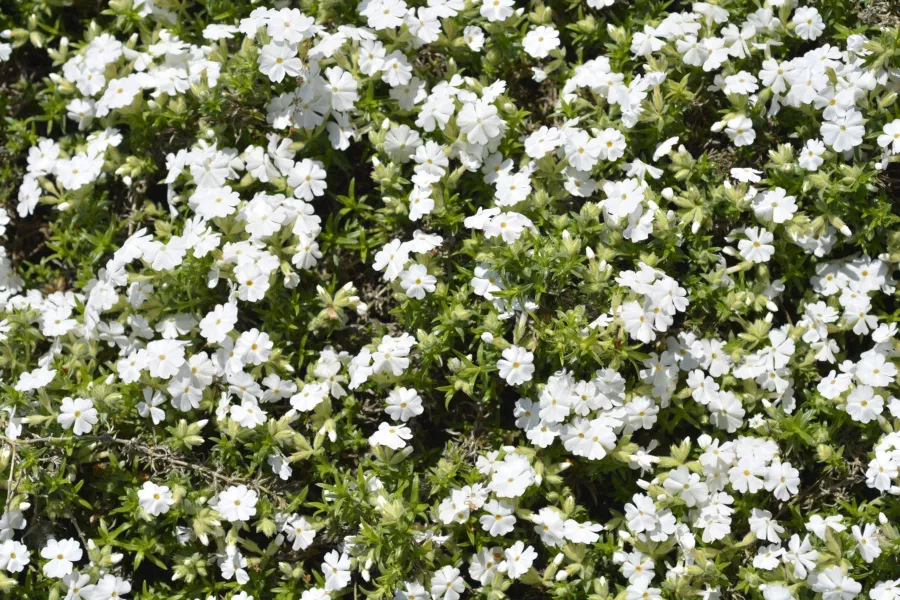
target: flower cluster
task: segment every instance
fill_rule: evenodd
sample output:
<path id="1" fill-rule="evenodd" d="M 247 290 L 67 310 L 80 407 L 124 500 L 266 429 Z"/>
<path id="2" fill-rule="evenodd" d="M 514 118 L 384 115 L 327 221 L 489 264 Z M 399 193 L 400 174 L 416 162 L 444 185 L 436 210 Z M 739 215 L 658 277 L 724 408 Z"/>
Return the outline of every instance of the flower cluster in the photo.
<path id="1" fill-rule="evenodd" d="M 769 600 L 900 600 L 900 404 L 898 316 L 900 111 L 900 15 L 890 3 L 718 0 L 706 2 L 462 0 L 182 4 L 159 0 L 110 0 L 104 7 L 22 2 L 0 16 L 0 157 L 0 388 L 0 474 L 5 482 L 0 522 L 0 589 L 17 597 L 111 600 L 180 598 L 445 600 L 543 597 L 641 600 L 742 597 Z"/>

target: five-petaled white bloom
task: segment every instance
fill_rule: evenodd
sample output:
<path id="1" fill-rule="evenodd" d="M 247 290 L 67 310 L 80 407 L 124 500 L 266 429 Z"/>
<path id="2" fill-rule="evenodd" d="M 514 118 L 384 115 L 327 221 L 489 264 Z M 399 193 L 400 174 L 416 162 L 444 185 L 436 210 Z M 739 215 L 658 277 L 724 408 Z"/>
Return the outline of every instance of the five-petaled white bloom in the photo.
<path id="1" fill-rule="evenodd" d="M 175 502 L 171 491 L 168 486 L 162 485 L 158 485 L 150 481 L 146 481 L 138 492 L 138 497 L 141 508 L 151 517 L 155 517 L 168 512 L 170 508 Z"/>

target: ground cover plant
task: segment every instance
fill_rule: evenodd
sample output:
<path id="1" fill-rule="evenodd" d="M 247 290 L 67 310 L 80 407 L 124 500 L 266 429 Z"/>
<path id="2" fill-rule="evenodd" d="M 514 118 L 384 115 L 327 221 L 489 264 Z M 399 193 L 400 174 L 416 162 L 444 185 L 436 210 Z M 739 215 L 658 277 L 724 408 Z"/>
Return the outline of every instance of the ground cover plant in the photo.
<path id="1" fill-rule="evenodd" d="M 177 0 L 23 0 L 0 5 L 0 580 L 5 597 L 100 600 L 539 599 L 900 599 L 900 407 L 897 267 L 900 262 L 900 10 L 890 2 L 758 0 L 414 0 L 189 1 Z"/>

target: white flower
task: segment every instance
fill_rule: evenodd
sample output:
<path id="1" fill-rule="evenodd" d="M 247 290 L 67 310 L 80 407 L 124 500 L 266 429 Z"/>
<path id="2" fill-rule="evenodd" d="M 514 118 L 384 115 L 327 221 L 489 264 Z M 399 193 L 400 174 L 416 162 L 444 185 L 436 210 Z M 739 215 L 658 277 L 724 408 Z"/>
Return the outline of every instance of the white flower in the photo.
<path id="1" fill-rule="evenodd" d="M 873 388 L 867 385 L 863 385 L 854 389 L 848 396 L 845 410 L 855 422 L 868 423 L 876 419 L 882 413 L 884 406 L 884 399 L 879 395 L 875 395 Z"/>
<path id="2" fill-rule="evenodd" d="M 806 577 L 808 572 L 816 567 L 816 562 L 818 559 L 818 552 L 812 548 L 808 535 L 801 540 L 798 534 L 793 534 L 788 544 L 788 548 L 784 553 L 782 558 L 785 564 L 793 566 L 793 573 L 795 577 L 800 578 Z"/>
<path id="3" fill-rule="evenodd" d="M 190 198 L 189 203 L 196 213 L 204 219 L 224 218 L 234 213 L 240 201 L 240 195 L 228 186 L 221 187 L 208 187 L 198 188 Z"/>
<path id="4" fill-rule="evenodd" d="M 73 572 L 62 579 L 63 584 L 68 589 L 64 600 L 90 600 L 89 592 L 93 591 L 94 586 L 89 585 L 90 578 L 89 575 Z"/>
<path id="5" fill-rule="evenodd" d="M 242 358 L 246 364 L 257 365 L 261 364 L 267 361 L 273 349 L 273 343 L 265 332 L 260 332 L 258 329 L 254 328 L 249 331 L 241 334 L 234 346 L 234 353 Z"/>
<path id="6" fill-rule="evenodd" d="M 15 387 L 16 391 L 25 392 L 45 387 L 52 381 L 58 371 L 44 367 L 40 367 L 30 372 L 26 372 L 22 373 Z"/>
<path id="7" fill-rule="evenodd" d="M 99 419 L 97 411 L 90 400 L 81 398 L 73 399 L 67 396 L 63 400 L 57 420 L 65 429 L 72 429 L 76 436 L 90 432 Z"/>
<path id="8" fill-rule="evenodd" d="M 876 585 L 872 587 L 869 593 L 871 600 L 897 600 L 900 596 L 900 578 L 892 581 L 879 581 Z"/>
<path id="9" fill-rule="evenodd" d="M 353 78 L 352 74 L 339 67 L 329 67 L 325 72 L 328 80 L 327 87 L 331 94 L 331 99 L 332 109 L 336 111 L 352 111 L 358 98 L 358 82 Z"/>
<path id="10" fill-rule="evenodd" d="M 533 224 L 530 219 L 519 213 L 511 211 L 507 211 L 490 218 L 484 227 L 485 238 L 489 239 L 500 236 L 506 244 L 512 244 L 517 241 L 526 228 L 534 228 Z"/>
<path id="11" fill-rule="evenodd" d="M 898 371 L 896 366 L 886 358 L 883 354 L 875 352 L 863 357 L 857 365 L 855 374 L 859 381 L 864 384 L 876 387 L 883 387 L 893 383 Z"/>
<path id="12" fill-rule="evenodd" d="M 0 518 L 0 541 L 5 541 L 13 537 L 15 530 L 23 530 L 27 524 L 21 509 L 13 509 L 7 512 L 4 512 Z M 20 507 L 24 510 L 26 506 Z"/>
<path id="13" fill-rule="evenodd" d="M 724 90 L 726 94 L 747 95 L 755 92 L 758 88 L 758 83 L 756 77 L 745 71 L 741 71 L 735 74 L 725 77 L 725 86 Z"/>
<path id="14" fill-rule="evenodd" d="M 247 565 L 247 560 L 237 548 L 233 545 L 228 545 L 225 549 L 225 553 L 220 555 L 219 564 L 223 578 L 227 580 L 234 578 L 239 584 L 243 585 L 249 581 L 249 575 L 245 569 Z"/>
<path id="15" fill-rule="evenodd" d="M 323 383 L 308 383 L 300 390 L 291 396 L 290 401 L 291 406 L 295 409 L 304 412 L 311 411 L 328 397 L 328 387 Z"/>
<path id="16" fill-rule="evenodd" d="M 41 551 L 41 557 L 49 560 L 42 568 L 44 575 L 53 578 L 62 578 L 72 573 L 73 567 L 73 563 L 80 561 L 83 555 L 83 551 L 79 542 L 71 538 L 62 540 L 50 539 Z"/>
<path id="17" fill-rule="evenodd" d="M 407 421 L 412 417 L 419 415 L 424 411 L 421 398 L 415 389 L 399 387 L 391 391 L 387 400 L 387 406 L 384 411 L 394 420 Z"/>
<path id="18" fill-rule="evenodd" d="M 88 596 L 92 600 L 120 600 L 131 591 L 131 585 L 129 581 L 125 580 L 120 577 L 107 574 L 102 577 L 96 584 L 92 586 L 92 589 Z"/>
<path id="19" fill-rule="evenodd" d="M 485 18 L 490 22 L 503 21 L 510 17 L 514 11 L 514 0 L 482 0 L 480 11 L 481 16 Z"/>
<path id="20" fill-rule="evenodd" d="M 634 212 L 634 210 L 640 206 L 645 197 L 645 190 L 640 181 L 633 178 L 618 182 L 612 181 L 607 181 L 603 186 L 603 190 L 607 197 L 602 203 L 603 208 L 610 215 L 616 219 L 624 218 Z"/>
<path id="21" fill-rule="evenodd" d="M 806 530 L 814 534 L 822 541 L 827 541 L 827 530 L 830 529 L 837 533 L 842 532 L 846 530 L 846 526 L 841 523 L 843 517 L 840 515 L 830 515 L 824 518 L 819 514 L 811 516 L 809 521 L 805 526 Z"/>
<path id="22" fill-rule="evenodd" d="M 616 129 L 612 128 L 605 128 L 597 138 L 598 146 L 600 151 L 599 157 L 605 160 L 612 161 L 617 160 L 623 156 L 627 146 L 624 135 Z"/>
<path id="23" fill-rule="evenodd" d="M 275 452 L 267 457 L 267 463 L 272 469 L 273 473 L 278 475 L 283 481 L 289 480 L 293 472 L 287 459 L 286 459 L 279 453 Z"/>
<path id="24" fill-rule="evenodd" d="M 548 56 L 550 51 L 560 46 L 559 34 L 557 30 L 551 27 L 541 25 L 531 30 L 525 37 L 523 41 L 523 46 L 526 53 L 535 58 L 543 59 Z"/>
<path id="25" fill-rule="evenodd" d="M 810 575 L 807 582 L 814 592 L 821 593 L 823 600 L 851 600 L 857 596 L 862 589 L 862 585 L 846 575 L 839 566 L 833 566 L 821 571 L 814 572 Z"/>
<path id="26" fill-rule="evenodd" d="M 465 584 L 461 576 L 459 570 L 451 566 L 444 566 L 432 576 L 430 584 L 433 600 L 458 600 L 465 589 Z"/>
<path id="27" fill-rule="evenodd" d="M 416 299 L 421 299 L 425 297 L 426 293 L 432 293 L 436 289 L 435 285 L 437 280 L 433 275 L 429 275 L 425 266 L 420 264 L 413 264 L 401 273 L 401 281 L 400 286 L 405 290 L 408 297 Z"/>
<path id="28" fill-rule="evenodd" d="M 375 254 L 375 260 L 372 268 L 378 271 L 385 271 L 384 276 L 385 280 L 392 281 L 402 274 L 403 269 L 409 258 L 409 251 L 406 245 L 398 239 L 394 239 Z"/>
<path id="29" fill-rule="evenodd" d="M 480 517 L 479 521 L 483 529 L 488 532 L 491 536 L 502 536 L 513 531 L 516 518 L 513 513 L 515 508 L 506 502 L 495 500 L 491 500 L 482 507 L 487 513 Z"/>
<path id="30" fill-rule="evenodd" d="M 748 521 L 751 532 L 755 534 L 758 539 L 775 543 L 780 541 L 779 534 L 784 532 L 784 528 L 777 523 L 772 517 L 771 512 L 754 508 Z"/>
<path id="31" fill-rule="evenodd" d="M 782 585 L 776 584 L 765 584 L 760 586 L 763 596 L 765 600 L 796 600 L 790 589 Z"/>
<path id="32" fill-rule="evenodd" d="M 525 150 L 529 157 L 537 159 L 542 157 L 560 146 L 564 141 L 563 137 L 558 129 L 554 127 L 549 129 L 546 125 L 542 127 L 528 136 L 525 141 Z"/>
<path id="33" fill-rule="evenodd" d="M 394 338 L 390 336 L 383 336 L 375 352 L 371 354 L 372 368 L 375 373 L 390 373 L 395 376 L 401 375 L 410 365 L 410 350 L 416 342 L 407 333 L 398 338 Z"/>
<path id="34" fill-rule="evenodd" d="M 739 399 L 732 392 L 719 392 L 710 401 L 708 406 L 711 422 L 717 427 L 732 433 L 738 429 L 743 423 L 743 419 L 745 412 Z"/>
<path id="35" fill-rule="evenodd" d="M 264 45 L 260 51 L 258 59 L 259 70 L 273 82 L 277 83 L 282 81 L 286 76 L 298 77 L 303 67 L 301 60 L 297 55 L 297 46 L 289 42 L 272 41 L 274 42 Z"/>
<path id="36" fill-rule="evenodd" d="M 483 30 L 479 27 L 470 25 L 465 28 L 463 32 L 463 37 L 467 45 L 472 51 L 477 52 L 483 48 L 485 38 Z"/>
<path id="37" fill-rule="evenodd" d="M 833 120 L 824 122 L 820 127 L 820 133 L 825 143 L 836 151 L 841 152 L 850 150 L 862 143 L 865 130 L 862 114 L 856 110 L 850 110 Z"/>
<path id="38" fill-rule="evenodd" d="M 406 446 L 406 441 L 412 439 L 412 435 L 411 431 L 408 427 L 385 422 L 381 422 L 378 429 L 369 439 L 369 443 L 374 446 L 386 446 L 395 450 L 400 449 Z"/>
<path id="39" fill-rule="evenodd" d="M 873 523 L 868 523 L 862 531 L 859 526 L 855 525 L 852 528 L 852 535 L 857 544 L 857 550 L 864 560 L 868 563 L 872 562 L 881 555 L 882 551 L 879 545 L 877 533 L 877 528 Z"/>
<path id="40" fill-rule="evenodd" d="M 668 155 L 679 141 L 679 136 L 674 136 L 665 140 L 656 147 L 653 156 L 653 161 L 655 162 Z"/>
<path id="41" fill-rule="evenodd" d="M 534 531 L 541 537 L 541 541 L 547 546 L 556 547 L 562 546 L 565 540 L 565 523 L 558 511 L 550 507 L 545 507 L 532 516 L 532 520 L 535 524 Z"/>
<path id="42" fill-rule="evenodd" d="M 535 481 L 536 474 L 526 458 L 514 454 L 507 456 L 501 466 L 497 468 L 492 477 L 489 489 L 501 498 L 513 498 L 521 496 Z"/>
<path id="43" fill-rule="evenodd" d="M 824 162 L 822 156 L 826 149 L 824 143 L 817 139 L 812 140 L 807 140 L 804 147 L 799 153 L 798 164 L 803 168 L 809 171 L 816 171 Z"/>
<path id="44" fill-rule="evenodd" d="M 147 366 L 152 377 L 156 377 L 162 379 L 169 379 L 178 373 L 185 360 L 185 351 L 183 343 L 175 340 L 157 340 L 147 344 Z"/>
<path id="45" fill-rule="evenodd" d="M 385 57 L 385 63 L 383 69 L 382 80 L 387 83 L 392 87 L 405 86 L 412 80 L 413 69 L 405 55 L 397 49 Z"/>
<path id="46" fill-rule="evenodd" d="M 694 473 L 690 473 L 686 467 L 681 467 L 669 472 L 668 478 L 663 482 L 664 488 L 672 494 L 679 496 L 683 499 L 688 507 L 692 507 L 705 502 L 708 497 L 708 487 L 706 483 L 701 482 L 698 474 Z"/>
<path id="47" fill-rule="evenodd" d="M 304 158 L 288 171 L 288 185 L 294 188 L 294 196 L 306 201 L 311 201 L 315 198 L 323 195 L 327 189 L 326 174 L 323 163 L 317 160 L 313 160 Z M 297 231 L 297 226 L 295 226 L 295 234 Z"/>
<path id="48" fill-rule="evenodd" d="M 257 492 L 243 485 L 231 486 L 218 495 L 216 508 L 220 515 L 229 522 L 242 521 L 247 521 L 256 514 L 256 505 L 258 498 Z"/>
<path id="49" fill-rule="evenodd" d="M 286 533 L 294 551 L 303 550 L 311 545 L 316 535 L 316 531 L 308 521 L 302 516 L 296 515 L 286 522 L 282 530 Z"/>
<path id="50" fill-rule="evenodd" d="M 730 171 L 730 175 L 735 179 L 742 182 L 756 183 L 761 180 L 761 171 L 750 168 L 732 168 Z"/>
<path id="51" fill-rule="evenodd" d="M 340 554 L 333 550 L 327 553 L 321 567 L 323 573 L 326 581 L 325 589 L 328 591 L 336 591 L 345 588 L 349 583 L 351 578 L 350 567 L 350 557 L 345 553 Z"/>
<path id="52" fill-rule="evenodd" d="M 423 143 L 419 132 L 406 125 L 392 126 L 385 136 L 384 143 L 384 148 L 391 158 L 400 162 L 408 162 L 415 155 L 418 148 Z"/>
<path id="53" fill-rule="evenodd" d="M 761 263 L 768 262 L 775 253 L 775 248 L 771 243 L 774 239 L 773 234 L 763 229 L 756 227 L 747 227 L 744 233 L 748 239 L 738 241 L 738 247 L 740 254 L 744 259 L 754 263 Z"/>
<path id="54" fill-rule="evenodd" d="M 878 145 L 883 148 L 887 148 L 891 154 L 895 154 L 900 153 L 900 119 L 894 119 L 883 126 L 883 134 L 878 136 L 877 141 Z"/>
<path id="55" fill-rule="evenodd" d="M 13 573 L 21 572 L 29 562 L 30 558 L 30 552 L 25 545 L 17 541 L 11 540 L 6 540 L 0 546 L 0 568 Z"/>
<path id="56" fill-rule="evenodd" d="M 769 466 L 765 486 L 768 491 L 772 491 L 775 497 L 783 501 L 789 500 L 791 496 L 796 495 L 799 491 L 799 471 L 788 462 L 775 461 Z"/>
<path id="57" fill-rule="evenodd" d="M 813 40 L 819 37 L 824 31 L 825 26 L 822 17 L 816 8 L 812 7 L 799 7 L 795 12 L 792 21 L 797 35 L 804 40 Z"/>
<path id="58" fill-rule="evenodd" d="M 757 195 L 753 202 L 753 208 L 757 218 L 763 221 L 769 221 L 780 224 L 792 218 L 797 209 L 794 196 L 787 196 L 785 191 L 782 187 L 777 187 L 773 190 L 767 191 Z"/>
<path id="59" fill-rule="evenodd" d="M 648 343 L 656 338 L 651 321 L 641 304 L 635 301 L 631 301 L 622 305 L 619 315 L 629 336 L 644 343 Z"/>
<path id="60" fill-rule="evenodd" d="M 533 547 L 529 546 L 526 547 L 523 542 L 517 541 L 514 545 L 504 551 L 504 559 L 498 566 L 498 570 L 507 574 L 513 580 L 517 579 L 530 569 L 537 555 Z"/>
<path id="61" fill-rule="evenodd" d="M 565 520 L 565 538 L 573 542 L 580 544 L 591 544 L 599 540 L 599 532 L 605 528 L 602 525 L 590 522 L 578 522 L 572 519 Z"/>
<path id="62" fill-rule="evenodd" d="M 166 244 L 159 247 L 154 254 L 152 259 L 151 268 L 156 271 L 170 271 L 182 264 L 187 250 L 185 239 L 179 236 L 172 236 Z"/>
<path id="63" fill-rule="evenodd" d="M 725 131 L 733 143 L 738 147 L 749 145 L 755 140 L 756 134 L 754 130 L 752 121 L 748 118 L 743 116 L 739 116 L 728 121 Z"/>
<path id="64" fill-rule="evenodd" d="M 602 151 L 602 144 L 600 140 L 596 138 L 592 138 L 587 132 L 580 130 L 576 130 L 567 134 L 564 149 L 565 154 L 569 164 L 579 171 L 591 171 L 593 167 L 598 161 Z"/>
<path id="65" fill-rule="evenodd" d="M 500 375 L 509 385 L 519 385 L 531 380 L 535 369 L 533 364 L 534 354 L 523 348 L 513 345 L 506 349 L 502 353 L 502 357 L 497 363 Z"/>
<path id="66" fill-rule="evenodd" d="M 622 417 L 626 425 L 625 430 L 627 434 L 638 429 L 651 429 L 655 423 L 659 412 L 659 408 L 654 401 L 646 396 L 635 396 L 632 400 L 624 405 L 622 413 Z"/>
<path id="67" fill-rule="evenodd" d="M 367 10 L 363 13 L 367 18 L 369 27 L 377 30 L 399 28 L 403 23 L 403 18 L 406 14 L 408 10 L 406 3 L 401 0 L 375 0 L 369 4 Z"/>
<path id="68" fill-rule="evenodd" d="M 171 506 L 175 503 L 171 491 L 168 486 L 154 484 L 153 482 L 146 481 L 138 492 L 138 498 L 141 508 L 150 516 L 155 517 L 168 512 Z"/>
<path id="69" fill-rule="evenodd" d="M 471 578 L 477 581 L 483 586 L 489 585 L 494 579 L 498 571 L 497 566 L 502 560 L 502 551 L 500 547 L 496 546 L 492 547 L 484 546 L 481 551 L 473 555 L 470 561 L 469 570 L 469 574 Z M 399 597 L 395 596 L 395 599 Z"/>
<path id="70" fill-rule="evenodd" d="M 237 321 L 238 313 L 236 304 L 226 303 L 228 304 L 217 304 L 213 311 L 209 312 L 200 322 L 200 334 L 211 344 L 217 344 L 223 341 L 228 333 L 232 331 Z"/>
<path id="71" fill-rule="evenodd" d="M 267 32 L 274 40 L 298 43 L 307 38 L 312 37 L 315 25 L 315 20 L 296 9 L 283 8 L 271 11 L 266 20 Z"/>
<path id="72" fill-rule="evenodd" d="M 464 104 L 457 118 L 461 133 L 465 134 L 469 143 L 485 145 L 500 135 L 506 129 L 506 122 L 499 116 L 497 108 L 493 105 L 482 101 Z"/>

